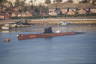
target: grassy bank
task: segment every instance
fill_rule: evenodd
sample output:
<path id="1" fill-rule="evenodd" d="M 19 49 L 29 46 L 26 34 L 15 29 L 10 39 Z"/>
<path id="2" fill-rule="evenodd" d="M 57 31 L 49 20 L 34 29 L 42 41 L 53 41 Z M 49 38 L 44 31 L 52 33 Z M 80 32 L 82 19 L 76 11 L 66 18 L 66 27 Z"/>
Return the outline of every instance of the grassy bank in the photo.
<path id="1" fill-rule="evenodd" d="M 80 15 L 76 14 L 78 15 L 63 15 L 51 16 L 35 16 L 23 17 L 11 17 L 11 19 L 22 19 L 20 18 L 27 19 L 36 19 L 49 18 L 85 18 L 83 17 L 90 18 L 95 18 L 96 16 L 96 14 L 78 14 Z"/>

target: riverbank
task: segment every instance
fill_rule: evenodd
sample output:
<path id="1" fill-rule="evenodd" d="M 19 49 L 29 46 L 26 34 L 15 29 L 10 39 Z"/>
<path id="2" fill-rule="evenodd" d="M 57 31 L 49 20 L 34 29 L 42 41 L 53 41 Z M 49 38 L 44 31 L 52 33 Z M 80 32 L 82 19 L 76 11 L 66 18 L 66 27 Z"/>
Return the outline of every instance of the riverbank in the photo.
<path id="1" fill-rule="evenodd" d="M 28 23 L 37 24 L 59 24 L 60 22 L 64 22 L 72 24 L 96 24 L 96 19 L 76 19 L 72 18 L 74 19 L 70 18 L 50 18 L 46 19 L 26 19 Z M 14 23 L 18 21 L 25 21 L 22 19 L 11 19 L 7 20 L 0 20 L 0 25 L 8 23 Z"/>

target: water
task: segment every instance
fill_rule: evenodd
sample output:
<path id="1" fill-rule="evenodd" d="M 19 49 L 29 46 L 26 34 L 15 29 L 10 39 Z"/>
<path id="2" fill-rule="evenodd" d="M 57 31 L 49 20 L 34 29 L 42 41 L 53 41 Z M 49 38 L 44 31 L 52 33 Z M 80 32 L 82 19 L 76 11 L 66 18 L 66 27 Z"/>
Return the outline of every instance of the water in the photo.
<path id="1" fill-rule="evenodd" d="M 40 38 L 27 40 L 23 40 L 21 41 L 16 38 L 16 35 L 19 33 L 38 33 L 42 32 L 43 28 L 34 27 L 34 29 L 30 29 L 29 31 L 25 32 L 23 32 L 29 29 L 25 29 L 20 31 L 21 30 L 15 30 L 18 32 L 13 31 L 8 33 L 4 33 L 0 32 L 0 64 L 96 64 L 96 26 L 91 26 L 87 25 L 81 26 L 83 25 L 78 26 L 74 25 L 75 26 L 61 26 L 63 27 L 53 26 L 54 33 L 57 29 L 59 29 L 63 32 L 71 31 L 84 32 L 85 32 L 84 34 L 80 34 L 71 36 L 62 36 L 50 38 Z M 12 40 L 12 41 L 8 43 L 3 41 L 4 38 L 11 38 Z"/>

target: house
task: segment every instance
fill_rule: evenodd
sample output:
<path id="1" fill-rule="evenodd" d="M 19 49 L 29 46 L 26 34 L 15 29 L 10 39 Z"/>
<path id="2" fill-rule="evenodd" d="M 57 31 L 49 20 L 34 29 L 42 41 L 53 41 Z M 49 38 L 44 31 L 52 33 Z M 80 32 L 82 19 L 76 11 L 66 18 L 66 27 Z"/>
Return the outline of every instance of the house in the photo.
<path id="1" fill-rule="evenodd" d="M 80 9 L 78 12 L 78 14 L 87 14 L 87 11 L 83 9 Z"/>
<path id="2" fill-rule="evenodd" d="M 70 15 L 74 15 L 78 13 L 79 14 L 87 14 L 93 12 L 91 13 L 95 13 L 95 9 L 96 7 L 93 5 L 89 3 L 82 3 L 78 4 L 68 3 L 53 3 L 55 4 L 50 4 L 48 5 L 49 11 L 49 15 L 56 15 L 60 14 L 64 15 L 62 14 Z M 58 12 L 56 11 L 57 9 L 58 7 Z M 69 5 L 70 5 L 70 6 L 69 7 Z M 92 9 L 92 10 L 91 11 L 91 9 Z"/>
<path id="3" fill-rule="evenodd" d="M 62 10 L 61 8 L 61 11 L 63 15 L 68 13 L 69 8 L 65 9 L 67 8 L 63 8 Z"/>
<path id="4" fill-rule="evenodd" d="M 1 15 L 0 13 L 0 19 L 4 19 L 4 15 Z"/>
<path id="5" fill-rule="evenodd" d="M 33 10 L 24 12 L 20 12 L 18 7 L 14 7 L 12 10 L 12 14 L 11 17 L 24 17 L 33 16 L 32 13 Z"/>
<path id="6" fill-rule="evenodd" d="M 48 5 L 49 11 L 51 16 L 54 12 L 56 15 L 59 15 L 59 14 L 71 14 L 69 12 L 75 13 L 73 12 L 73 10 L 76 10 L 76 8 L 73 7 L 71 7 L 71 5 L 73 6 L 72 3 L 54 3 L 54 4 L 50 4 Z M 50 12 L 50 9 L 52 12 Z M 70 5 L 71 4 L 71 5 Z M 69 5 L 70 5 L 70 6 Z"/>
<path id="7" fill-rule="evenodd" d="M 55 10 L 57 9 L 53 8 L 51 9 L 49 9 L 49 15 L 54 16 L 58 15 L 57 14 Z"/>
<path id="8" fill-rule="evenodd" d="M 10 14 L 5 12 L 6 13 L 0 13 L 0 19 L 9 19 L 10 18 Z"/>
<path id="9" fill-rule="evenodd" d="M 96 15 L 96 8 L 92 8 L 90 11 L 92 12 L 90 13 L 95 13 Z"/>
<path id="10" fill-rule="evenodd" d="M 76 11 L 71 9 L 69 9 L 69 12 L 68 10 L 67 15 L 75 15 L 76 13 Z"/>

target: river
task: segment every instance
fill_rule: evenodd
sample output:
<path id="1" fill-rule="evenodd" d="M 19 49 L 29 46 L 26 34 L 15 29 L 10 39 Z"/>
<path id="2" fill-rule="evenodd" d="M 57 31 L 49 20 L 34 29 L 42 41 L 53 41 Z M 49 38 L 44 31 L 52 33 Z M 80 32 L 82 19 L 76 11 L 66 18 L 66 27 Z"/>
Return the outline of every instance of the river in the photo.
<path id="1" fill-rule="evenodd" d="M 53 26 L 53 31 L 55 32 L 56 30 L 60 30 L 62 32 L 67 32 L 71 31 L 80 32 L 85 32 L 82 34 L 67 36 L 63 36 L 48 38 L 41 38 L 26 40 L 18 40 L 16 36 L 17 34 L 22 33 L 26 34 L 31 33 L 42 33 L 44 28 L 44 26 L 35 26 L 31 27 L 21 28 L 14 29 L 6 33 L 3 31 L 0 32 L 0 64 L 96 64 L 96 26 L 90 25 L 71 25 L 67 26 Z M 11 42 L 4 42 L 3 39 L 6 38 L 11 38 Z"/>

